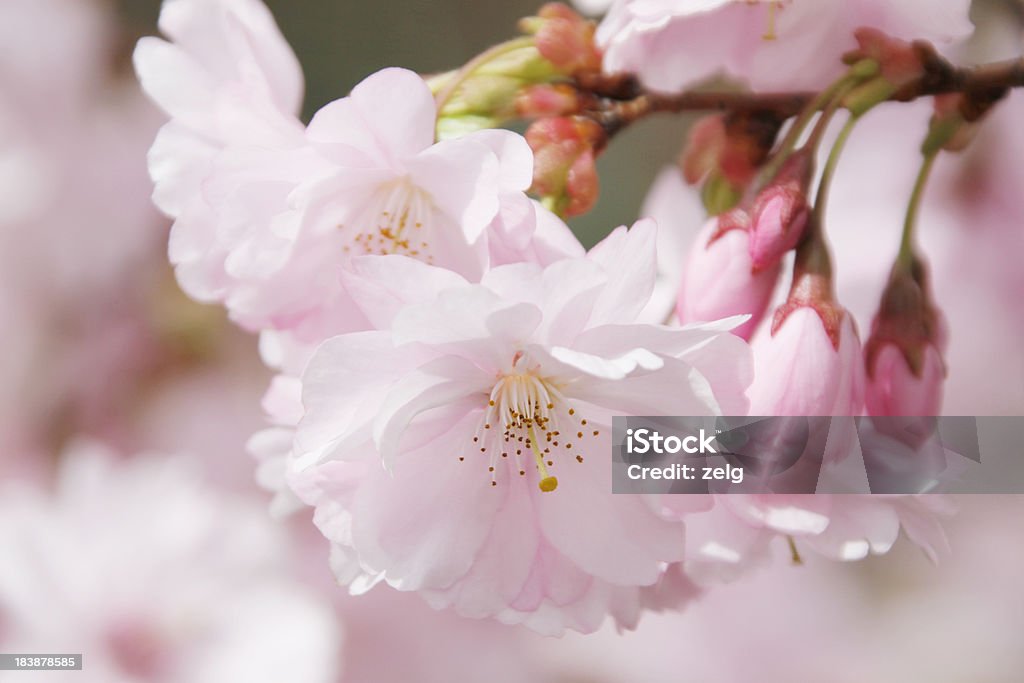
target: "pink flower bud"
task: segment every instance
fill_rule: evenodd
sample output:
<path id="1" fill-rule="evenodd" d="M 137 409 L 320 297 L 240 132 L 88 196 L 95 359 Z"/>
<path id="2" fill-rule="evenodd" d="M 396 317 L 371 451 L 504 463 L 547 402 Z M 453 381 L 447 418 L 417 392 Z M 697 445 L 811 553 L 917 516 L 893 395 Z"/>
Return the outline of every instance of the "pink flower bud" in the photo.
<path id="1" fill-rule="evenodd" d="M 750 259 L 748 242 L 749 234 L 732 215 L 740 212 L 733 211 L 719 219 L 711 219 L 700 231 L 689 255 L 677 302 L 677 315 L 682 323 L 710 321 L 741 314 L 749 314 L 752 318 L 732 332 L 748 340 L 764 315 L 779 274 L 779 266 L 754 273 Z"/>
<path id="2" fill-rule="evenodd" d="M 909 268 L 899 265 L 894 268 L 882 297 L 878 313 L 872 323 L 872 331 L 865 348 L 865 363 L 868 375 L 867 407 L 869 414 L 879 416 L 935 416 L 941 412 L 945 371 L 943 355 L 948 338 L 944 317 L 932 304 L 926 269 L 921 261 L 915 258 Z"/>
<path id="3" fill-rule="evenodd" d="M 559 71 L 567 75 L 573 75 L 580 72 L 595 72 L 601 69 L 601 54 L 594 41 L 596 26 L 593 22 L 584 18 L 563 3 L 552 2 L 544 5 L 539 11 L 534 34 L 537 48 L 541 55 Z"/>
<path id="4" fill-rule="evenodd" d="M 890 342 L 877 350 L 868 380 L 866 392 L 866 406 L 870 415 L 881 416 L 934 416 L 940 413 L 942 405 L 945 370 L 941 355 L 936 347 L 930 344 L 921 351 L 920 369 L 915 372 L 898 346 Z"/>
<path id="5" fill-rule="evenodd" d="M 591 208 L 598 198 L 599 186 L 595 163 L 596 152 L 602 148 L 606 140 L 606 134 L 600 124 L 586 117 L 574 116 L 541 119 L 533 123 L 527 131 L 526 138 L 535 154 L 533 191 L 553 203 L 559 212 L 569 216 L 583 214 Z"/>
<path id="6" fill-rule="evenodd" d="M 708 174 L 717 169 L 726 140 L 726 133 L 723 115 L 713 115 L 701 118 L 691 127 L 688 134 L 687 141 L 680 158 L 680 167 L 687 183 L 695 185 L 705 178 Z"/>
<path id="7" fill-rule="evenodd" d="M 919 51 L 909 42 L 892 37 L 877 29 L 869 27 L 862 27 L 854 30 L 854 36 L 858 43 L 858 48 L 843 57 L 849 63 L 863 59 L 871 59 L 878 63 L 883 78 L 895 87 L 899 87 L 924 74 L 924 68 Z"/>
<path id="8" fill-rule="evenodd" d="M 810 213 L 810 208 L 807 198 L 807 190 L 813 170 L 813 156 L 802 150 L 793 154 L 783 165 L 776 176 L 756 197 L 751 208 L 750 247 L 751 262 L 755 271 L 777 264 L 788 251 L 796 247 L 805 231 Z"/>
<path id="9" fill-rule="evenodd" d="M 786 185 L 781 186 L 771 186 L 758 195 L 753 207 L 749 246 L 752 265 L 755 270 L 760 270 L 778 263 L 785 254 L 797 245 L 806 227 L 810 211 L 805 194 L 801 189 Z"/>
<path id="10" fill-rule="evenodd" d="M 516 97 L 516 110 L 519 116 L 533 118 L 563 116 L 579 112 L 582 106 L 579 90 L 567 84 L 541 84 L 528 87 L 520 90 Z"/>
<path id="11" fill-rule="evenodd" d="M 723 178 L 738 190 L 743 190 L 753 181 L 758 169 L 765 161 L 775 141 L 782 120 L 769 113 L 738 112 L 727 115 L 712 115 L 699 120 L 691 129 L 680 160 L 685 179 L 692 185 L 710 176 Z"/>
<path id="12" fill-rule="evenodd" d="M 816 308 L 806 305 L 792 308 L 773 329 L 772 334 L 754 341 L 755 378 L 750 390 L 750 415 L 817 415 L 854 416 L 862 413 L 864 384 L 860 342 L 851 316 L 843 309 L 837 307 L 839 320 L 836 330 L 831 329 L 832 317 L 826 320 Z"/>

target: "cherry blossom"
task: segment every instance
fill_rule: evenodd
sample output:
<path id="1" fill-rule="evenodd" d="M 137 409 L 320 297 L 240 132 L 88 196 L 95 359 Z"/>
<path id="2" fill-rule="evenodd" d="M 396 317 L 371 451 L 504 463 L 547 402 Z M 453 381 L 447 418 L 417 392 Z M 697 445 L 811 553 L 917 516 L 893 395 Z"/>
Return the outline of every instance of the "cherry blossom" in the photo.
<path id="1" fill-rule="evenodd" d="M 460 614 L 526 624 L 539 631 L 594 630 L 608 612 L 626 625 L 634 622 L 643 587 L 658 583 L 665 564 L 683 558 L 683 524 L 665 519 L 650 499 L 610 494 L 610 471 L 605 458 L 612 414 L 744 412 L 748 365 L 745 344 L 725 332 L 736 320 L 677 329 L 632 323 L 651 294 L 654 282 L 654 227 L 642 222 L 629 231 L 620 228 L 582 259 L 563 260 L 547 267 L 526 263 L 494 268 L 475 286 L 451 272 L 395 257 L 356 258 L 348 289 L 380 329 L 330 338 L 318 348 L 302 376 L 304 414 L 297 428 L 290 483 L 300 497 L 317 508 L 317 523 L 335 546 L 336 573 L 360 590 L 380 579 L 401 590 L 420 591 L 434 606 L 453 606 Z"/>
<path id="2" fill-rule="evenodd" d="M 945 43 L 965 37 L 972 29 L 968 14 L 969 1 L 892 3 L 881 0 L 753 0 L 616 0 L 599 27 L 596 40 L 605 51 L 604 68 L 610 72 L 626 71 L 638 74 L 647 85 L 657 90 L 676 91 L 722 74 L 736 77 L 758 90 L 820 88 L 842 73 L 841 55 L 857 46 L 852 31 L 866 24 L 898 38 L 930 40 Z"/>
<path id="3" fill-rule="evenodd" d="M 157 206 L 175 219 L 169 251 L 183 289 L 202 301 L 223 301 L 236 321 L 250 329 L 287 329 L 311 344 L 340 331 L 360 329 L 364 324 L 337 282 L 347 258 L 360 253 L 399 253 L 451 268 L 477 280 L 490 262 L 488 231 L 494 232 L 498 259 L 519 260 L 575 247 L 566 227 L 537 216 L 538 208 L 524 196 L 532 175 L 532 156 L 523 138 L 510 132 L 484 131 L 434 144 L 436 120 L 435 102 L 425 82 L 411 71 L 389 68 L 368 77 L 346 97 L 326 105 L 305 128 L 296 116 L 302 93 L 302 72 L 265 6 L 256 0 L 177 1 L 165 3 L 160 26 L 173 43 L 154 38 L 141 39 L 135 54 L 136 68 L 146 92 L 171 116 L 149 154 Z"/>

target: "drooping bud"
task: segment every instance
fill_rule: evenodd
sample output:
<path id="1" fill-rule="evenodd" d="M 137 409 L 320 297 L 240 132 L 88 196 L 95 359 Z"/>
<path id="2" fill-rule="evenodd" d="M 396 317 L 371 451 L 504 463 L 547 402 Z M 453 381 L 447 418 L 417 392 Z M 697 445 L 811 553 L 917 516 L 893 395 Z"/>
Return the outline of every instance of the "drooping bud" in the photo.
<path id="1" fill-rule="evenodd" d="M 750 213 L 751 220 L 750 233 L 750 254 L 754 270 L 760 270 L 777 264 L 785 253 L 796 247 L 803 235 L 810 215 L 810 208 L 807 196 L 813 172 L 813 156 L 809 151 L 802 149 L 791 154 L 774 178 L 756 195 Z"/>
<path id="2" fill-rule="evenodd" d="M 594 41 L 596 26 L 594 22 L 584 18 L 565 4 L 553 1 L 542 6 L 537 16 L 524 19 L 520 23 L 521 30 L 534 36 L 536 46 L 542 56 L 557 70 L 568 77 L 583 72 L 600 72 L 602 56 Z"/>
<path id="3" fill-rule="evenodd" d="M 943 355 L 947 341 L 946 325 L 941 314 L 932 303 L 925 266 L 915 257 L 909 267 L 898 264 L 894 268 L 872 325 L 872 331 L 865 348 L 865 363 L 868 375 L 867 408 L 870 415 L 935 416 L 941 410 L 945 372 Z"/>
<path id="4" fill-rule="evenodd" d="M 596 156 L 606 144 L 607 136 L 601 125 L 585 116 L 542 118 L 532 124 L 526 132 L 526 139 L 535 154 L 533 192 L 541 196 L 544 204 L 554 212 L 564 216 L 580 215 L 591 209 L 598 197 L 599 185 L 595 162 Z"/>
<path id="5" fill-rule="evenodd" d="M 780 270 L 778 266 L 754 273 L 749 254 L 749 233 L 745 224 L 747 217 L 741 209 L 734 209 L 721 217 L 710 219 L 700 232 L 689 254 L 677 302 L 677 314 L 682 324 L 710 321 L 737 315 L 750 314 L 750 319 L 732 332 L 748 340 L 765 313 Z"/>
<path id="6" fill-rule="evenodd" d="M 755 343 L 755 382 L 751 389 L 751 415 L 815 415 L 858 416 L 863 406 L 864 383 L 860 340 L 852 317 L 836 300 L 833 293 L 830 258 L 817 226 L 812 224 L 797 252 L 792 286 L 786 302 L 776 310 L 770 334 Z"/>
<path id="7" fill-rule="evenodd" d="M 816 415 L 855 416 L 860 414 L 863 404 L 864 383 L 860 341 L 851 316 L 837 307 L 838 315 L 832 327 L 823 319 L 817 309 L 809 306 L 798 306 L 791 309 L 773 329 L 772 334 L 754 341 L 755 379 L 749 393 L 751 402 L 750 415 Z"/>

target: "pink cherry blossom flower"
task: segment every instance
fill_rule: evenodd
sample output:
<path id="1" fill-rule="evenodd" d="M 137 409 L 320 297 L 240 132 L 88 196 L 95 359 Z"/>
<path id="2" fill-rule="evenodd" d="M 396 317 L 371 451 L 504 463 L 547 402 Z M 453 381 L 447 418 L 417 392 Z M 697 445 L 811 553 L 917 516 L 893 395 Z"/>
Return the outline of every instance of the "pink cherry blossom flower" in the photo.
<path id="1" fill-rule="evenodd" d="M 897 38 L 946 42 L 965 37 L 971 30 L 967 0 L 937 3 L 919 1 L 894 3 L 882 0 L 755 0 L 616 0 L 598 29 L 597 42 L 605 50 L 604 67 L 607 72 L 635 72 L 651 88 L 674 92 L 723 73 L 741 79 L 758 90 L 820 88 L 842 73 L 841 55 L 858 46 L 853 33 L 859 26 L 871 26 Z"/>
<path id="2" fill-rule="evenodd" d="M 490 264 L 491 237 L 500 260 L 519 261 L 554 250 L 549 259 L 578 254 L 578 242 L 569 238 L 567 229 L 550 230 L 553 216 L 538 217 L 538 207 L 524 195 L 532 182 L 533 154 L 522 136 L 503 130 L 486 130 L 434 143 L 436 116 L 434 100 L 425 81 L 409 70 L 391 68 L 375 73 L 354 88 L 350 96 L 325 106 L 313 119 L 306 133 L 312 148 L 330 163 L 329 171 L 299 186 L 295 202 L 305 215 L 303 229 L 316 233 L 330 230 L 339 235 L 342 255 L 399 254 L 452 270 L 476 281 Z"/>
<path id="3" fill-rule="evenodd" d="M 498 260 L 561 257 L 577 248 L 565 227 L 551 231 L 552 221 L 538 218 L 536 206 L 524 196 L 532 175 L 532 154 L 522 137 L 507 131 L 484 131 L 434 144 L 436 110 L 429 88 L 420 77 L 403 69 L 386 69 L 363 80 L 348 96 L 325 106 L 306 129 L 296 117 L 302 90 L 301 70 L 266 8 L 257 0 L 174 0 L 165 4 L 160 26 L 174 43 L 146 37 L 136 49 L 135 64 L 145 91 L 171 116 L 149 154 L 157 205 L 175 220 L 169 252 L 183 290 L 199 300 L 224 302 L 235 321 L 249 329 L 289 330 L 303 341 L 315 343 L 332 334 L 365 326 L 338 283 L 338 275 L 350 256 L 362 253 L 399 253 L 442 265 L 477 280 L 490 262 L 488 231 L 494 234 Z"/>
<path id="4" fill-rule="evenodd" d="M 750 315 L 749 319 L 736 329 L 735 333 L 748 340 L 765 314 L 781 268 L 778 263 L 755 272 L 750 254 L 749 231 L 742 228 L 721 230 L 719 216 L 708 220 L 694 241 L 683 273 L 676 309 L 679 320 L 684 323 L 713 320 L 734 315 Z"/>
<path id="5" fill-rule="evenodd" d="M 643 202 L 640 215 L 654 220 L 659 227 L 657 249 L 658 271 L 654 292 L 649 303 L 640 316 L 642 322 L 665 322 L 673 315 L 690 245 L 706 219 L 706 213 L 697 193 L 685 183 L 680 169 L 675 165 L 665 167 L 660 171 Z"/>
<path id="6" fill-rule="evenodd" d="M 652 292 L 655 274 L 654 227 L 642 221 L 630 231 L 618 229 L 582 259 L 563 260 L 545 268 L 528 262 L 492 268 L 476 286 L 449 271 L 392 256 L 356 259 L 346 285 L 379 330 L 333 337 L 320 345 L 302 376 L 304 414 L 298 426 L 289 482 L 302 499 L 316 507 L 316 522 L 334 546 L 335 572 L 359 591 L 381 580 L 400 590 L 421 592 L 434 607 L 454 607 L 459 614 L 525 624 L 541 632 L 593 631 L 608 613 L 625 626 L 634 623 L 644 598 L 640 588 L 658 584 L 666 564 L 682 558 L 683 523 L 666 519 L 651 499 L 610 493 L 610 421 L 612 414 L 705 414 L 745 410 L 746 345 L 724 331 L 735 321 L 676 329 L 633 323 Z"/>
<path id="7" fill-rule="evenodd" d="M 85 681 L 189 681 L 209 683 L 228 681 L 337 681 L 341 634 L 333 613 L 316 595 L 289 577 L 287 540 L 268 524 L 260 505 L 210 489 L 185 461 L 146 454 L 114 465 L 110 453 L 96 445 L 79 445 L 68 451 L 54 492 L 8 486 L 0 497 L 0 530 L 6 545 L 0 564 L 0 647 L 9 652 L 82 652 L 85 666 L 73 679 Z"/>

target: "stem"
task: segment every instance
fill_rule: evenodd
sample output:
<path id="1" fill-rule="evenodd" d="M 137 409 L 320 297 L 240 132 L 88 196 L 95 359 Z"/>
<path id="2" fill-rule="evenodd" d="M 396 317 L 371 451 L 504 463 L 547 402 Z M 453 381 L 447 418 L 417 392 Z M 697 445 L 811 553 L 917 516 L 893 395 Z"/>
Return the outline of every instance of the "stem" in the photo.
<path id="1" fill-rule="evenodd" d="M 482 66 L 496 58 L 514 51 L 532 46 L 535 42 L 529 35 L 504 42 L 494 46 L 479 54 L 464 65 L 457 71 L 450 82 L 435 96 L 436 108 L 439 114 L 461 86 Z"/>
<path id="2" fill-rule="evenodd" d="M 819 230 L 825 216 L 828 192 L 836 170 L 840 156 L 851 133 L 860 117 L 851 116 L 844 125 L 834 143 L 825 164 L 819 184 L 813 210 L 812 224 L 817 225 Z"/>
<path id="3" fill-rule="evenodd" d="M 810 101 L 796 120 L 780 144 L 779 153 L 784 157 L 794 149 L 801 135 L 816 113 L 822 109 L 830 102 L 839 98 L 840 91 L 845 91 L 854 79 L 850 73 L 836 81 Z"/>
<path id="4" fill-rule="evenodd" d="M 934 162 L 938 155 L 938 148 L 925 154 L 911 194 L 905 218 L 899 253 L 897 257 L 897 266 L 909 269 L 912 265 L 914 257 L 914 232 L 922 199 Z"/>
<path id="5" fill-rule="evenodd" d="M 806 144 L 807 149 L 816 150 L 826 128 L 846 95 L 858 81 L 858 76 L 849 73 L 835 82 L 820 94 L 805 107 L 779 146 L 778 150 L 764 166 L 758 174 L 764 183 L 772 179 L 792 153 L 802 134 L 816 113 L 824 108 L 819 119 Z"/>

